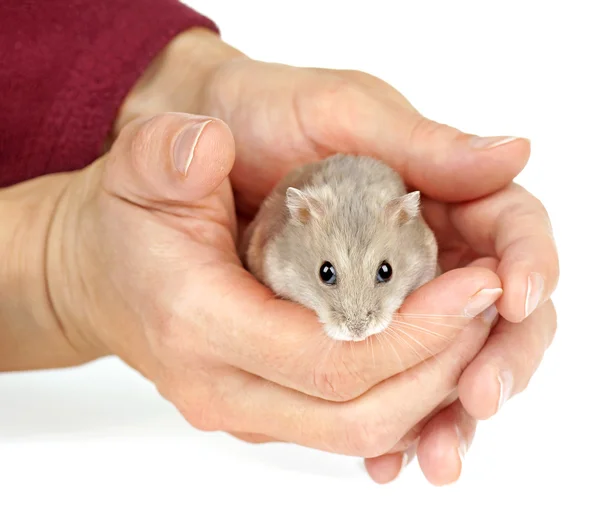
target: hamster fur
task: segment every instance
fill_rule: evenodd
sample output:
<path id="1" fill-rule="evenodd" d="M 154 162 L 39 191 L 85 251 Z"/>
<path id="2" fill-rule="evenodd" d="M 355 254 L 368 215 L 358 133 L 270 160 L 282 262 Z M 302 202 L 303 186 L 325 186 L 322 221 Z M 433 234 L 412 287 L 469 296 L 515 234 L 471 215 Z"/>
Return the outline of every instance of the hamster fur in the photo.
<path id="1" fill-rule="evenodd" d="M 328 336 L 333 339 L 360 341 L 387 328 L 395 312 L 410 293 L 439 274 L 437 263 L 438 247 L 433 233 L 420 214 L 419 192 L 408 193 L 398 173 L 382 162 L 369 157 L 338 154 L 326 159 L 297 168 L 284 177 L 265 200 L 242 238 L 241 253 L 246 268 L 260 281 L 281 297 L 298 303 L 316 312 Z"/>

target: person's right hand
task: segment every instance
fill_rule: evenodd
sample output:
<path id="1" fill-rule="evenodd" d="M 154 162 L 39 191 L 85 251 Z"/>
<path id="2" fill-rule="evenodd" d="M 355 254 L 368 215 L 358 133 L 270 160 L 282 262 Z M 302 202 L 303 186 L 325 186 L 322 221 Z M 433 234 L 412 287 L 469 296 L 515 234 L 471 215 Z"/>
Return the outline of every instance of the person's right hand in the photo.
<path id="1" fill-rule="evenodd" d="M 234 142 L 228 127 L 220 120 L 166 113 L 149 119 L 137 119 L 125 126 L 108 154 L 80 172 L 73 172 L 57 207 L 48 238 L 47 263 L 48 291 L 55 313 L 72 346 L 95 349 L 95 355 L 116 354 L 156 384 L 158 391 L 175 405 L 189 423 L 202 430 L 259 435 L 327 451 L 361 457 L 375 457 L 390 451 L 413 427 L 442 405 L 455 390 L 461 373 L 486 340 L 496 313 L 493 308 L 478 318 L 501 294 L 499 277 L 487 267 L 451 270 L 408 297 L 401 312 L 415 314 L 437 313 L 449 316 L 432 331 L 412 331 L 414 343 L 382 335 L 351 345 L 326 339 L 315 314 L 297 304 L 279 299 L 244 269 L 236 253 L 236 218 L 228 176 L 234 160 Z"/>

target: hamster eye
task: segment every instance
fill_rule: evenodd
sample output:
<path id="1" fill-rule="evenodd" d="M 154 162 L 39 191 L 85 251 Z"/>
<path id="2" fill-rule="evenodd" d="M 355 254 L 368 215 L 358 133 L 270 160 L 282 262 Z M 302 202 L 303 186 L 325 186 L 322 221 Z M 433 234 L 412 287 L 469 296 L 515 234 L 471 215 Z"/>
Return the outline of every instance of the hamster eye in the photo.
<path id="1" fill-rule="evenodd" d="M 333 285 L 336 283 L 337 279 L 336 273 L 334 268 L 331 263 L 326 261 L 321 266 L 319 272 L 320 277 L 323 282 L 328 285 Z"/>
<path id="2" fill-rule="evenodd" d="M 390 280 L 392 276 L 392 268 L 390 264 L 386 262 L 383 262 L 380 266 L 380 267 L 377 273 L 377 277 L 376 278 L 378 283 L 382 283 L 386 282 Z"/>

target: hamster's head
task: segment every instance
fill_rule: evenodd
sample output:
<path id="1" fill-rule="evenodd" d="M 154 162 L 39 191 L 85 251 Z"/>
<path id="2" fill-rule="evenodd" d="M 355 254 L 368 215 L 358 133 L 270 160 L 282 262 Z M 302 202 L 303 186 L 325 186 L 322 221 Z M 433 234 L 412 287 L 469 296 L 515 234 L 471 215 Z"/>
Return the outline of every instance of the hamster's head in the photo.
<path id="1" fill-rule="evenodd" d="M 271 284 L 285 296 L 314 310 L 317 314 L 327 335 L 334 339 L 359 341 L 386 329 L 393 319 L 393 315 L 412 291 L 435 277 L 437 261 L 437 246 L 433 233 L 419 215 L 419 192 L 394 197 L 389 191 L 379 199 L 358 196 L 350 203 L 325 192 L 288 188 L 285 202 L 290 212 L 290 223 L 268 254 L 266 265 Z"/>

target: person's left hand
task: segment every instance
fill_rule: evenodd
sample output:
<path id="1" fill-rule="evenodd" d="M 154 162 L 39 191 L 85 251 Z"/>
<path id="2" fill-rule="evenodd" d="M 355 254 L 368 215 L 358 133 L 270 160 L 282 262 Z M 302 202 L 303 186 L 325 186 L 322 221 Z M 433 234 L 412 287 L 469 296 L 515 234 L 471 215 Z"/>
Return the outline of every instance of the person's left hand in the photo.
<path id="1" fill-rule="evenodd" d="M 189 32 L 175 42 L 172 52 L 162 56 L 160 69 L 144 80 L 140 95 L 133 95 L 124 106 L 116 130 L 137 114 L 146 114 L 144 110 L 189 112 L 217 117 L 228 123 L 236 142 L 236 161 L 230 177 L 235 196 L 240 227 L 248 223 L 271 188 L 293 167 L 339 152 L 371 155 L 396 168 L 410 187 L 422 191 L 425 217 L 439 238 L 441 267 L 446 270 L 478 263 L 494 269 L 502 281 L 504 294 L 496 304 L 501 317 L 484 348 L 462 374 L 455 399 L 448 400 L 449 405 L 412 430 L 389 454 L 365 461 L 371 477 L 380 483 L 392 480 L 415 453 L 414 440 L 419 435 L 417 455 L 425 476 L 436 485 L 457 481 L 462 467 L 462 457 L 475 432 L 476 421 L 494 416 L 504 401 L 525 388 L 554 336 L 556 317 L 550 297 L 558 280 L 558 259 L 546 210 L 536 198 L 512 181 L 526 165 L 531 147 L 526 139 L 479 138 L 424 118 L 399 92 L 381 80 L 357 71 L 299 68 L 250 60 L 242 56 L 231 60 L 227 46 L 203 30 Z M 207 68 L 207 48 L 219 48 L 211 55 L 228 57 Z M 161 102 L 153 105 L 147 101 L 153 88 L 161 92 Z M 268 442 L 269 436 L 239 436 L 254 442 Z"/>

